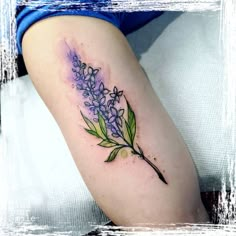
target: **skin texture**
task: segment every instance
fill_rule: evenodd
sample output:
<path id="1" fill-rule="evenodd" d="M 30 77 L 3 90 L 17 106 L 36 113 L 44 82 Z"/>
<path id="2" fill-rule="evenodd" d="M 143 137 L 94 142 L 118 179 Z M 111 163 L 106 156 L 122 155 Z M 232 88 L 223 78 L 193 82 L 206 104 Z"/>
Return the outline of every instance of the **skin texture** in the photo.
<path id="1" fill-rule="evenodd" d="M 160 224 L 171 223 L 202 222 L 207 221 L 208 217 L 201 201 L 197 175 L 190 155 L 179 133 L 157 97 L 124 36 L 112 25 L 102 20 L 78 16 L 61 16 L 43 20 L 33 25 L 25 34 L 23 40 L 23 54 L 27 69 L 35 87 L 57 122 L 64 136 L 76 164 L 84 180 L 96 201 L 108 217 L 117 225 L 132 226 L 156 226 Z M 84 101 L 73 86 L 72 64 L 67 55 L 70 49 L 74 50 L 86 64 L 99 69 L 99 76 L 103 78 L 104 83 L 109 90 L 116 87 L 123 91 L 135 113 L 137 130 L 135 140 L 141 147 L 147 158 L 154 163 L 165 177 L 167 184 L 163 183 L 152 168 L 140 158 L 134 156 L 130 151 L 125 149 L 111 162 L 104 162 L 110 153 L 111 149 L 98 146 L 98 138 L 86 132 L 87 124 L 81 115 L 81 111 L 89 116 L 85 109 Z M 124 99 L 120 106 L 125 106 Z"/>

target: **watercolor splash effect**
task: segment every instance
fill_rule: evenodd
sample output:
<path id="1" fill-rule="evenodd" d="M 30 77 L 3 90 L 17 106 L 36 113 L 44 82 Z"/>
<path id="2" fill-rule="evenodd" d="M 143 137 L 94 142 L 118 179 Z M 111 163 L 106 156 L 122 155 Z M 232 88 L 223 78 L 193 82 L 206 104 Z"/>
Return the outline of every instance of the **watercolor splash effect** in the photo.
<path id="1" fill-rule="evenodd" d="M 100 140 L 99 146 L 106 148 L 111 148 L 112 150 L 107 158 L 104 162 L 110 162 L 116 159 L 119 153 L 120 152 L 127 149 L 131 150 L 131 153 L 143 160 L 155 171 L 159 178 L 163 183 L 168 184 L 161 172 L 144 154 L 143 149 L 136 143 L 135 145 L 136 127 L 136 116 L 131 106 L 125 96 L 123 90 L 119 90 L 115 85 L 111 90 L 106 87 L 103 79 L 99 75 L 100 69 L 95 69 L 91 66 L 83 62 L 78 54 L 74 51 L 70 51 L 68 56 L 72 65 L 71 70 L 73 74 L 72 79 L 72 87 L 77 90 L 83 101 L 84 107 L 88 114 L 88 116 L 81 112 L 81 114 L 87 126 L 85 129 L 87 133 L 94 136 Z M 121 107 L 121 100 L 125 102 L 127 108 Z"/>

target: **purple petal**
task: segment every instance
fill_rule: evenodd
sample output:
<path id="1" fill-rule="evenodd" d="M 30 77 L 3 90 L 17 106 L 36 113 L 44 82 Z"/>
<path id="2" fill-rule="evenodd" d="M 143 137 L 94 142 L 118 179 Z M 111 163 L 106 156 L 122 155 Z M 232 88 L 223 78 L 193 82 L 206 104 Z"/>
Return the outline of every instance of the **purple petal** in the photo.
<path id="1" fill-rule="evenodd" d="M 94 89 L 96 85 L 95 82 L 92 82 L 91 84 L 91 88 L 93 88 Z"/>
<path id="2" fill-rule="evenodd" d="M 110 93 L 110 95 L 113 99 L 114 98 L 116 97 L 115 93 Z"/>
<path id="3" fill-rule="evenodd" d="M 85 103 L 84 101 L 85 106 L 91 106 L 91 104 L 90 103 L 86 101 Z"/>
<path id="4" fill-rule="evenodd" d="M 83 81 L 80 80 L 76 83 L 82 86 L 83 85 Z"/>
<path id="5" fill-rule="evenodd" d="M 119 91 L 118 94 L 118 96 L 122 96 L 123 95 L 123 91 Z"/>
<path id="6" fill-rule="evenodd" d="M 97 95 L 96 95 L 93 93 L 91 94 L 92 96 L 90 100 L 93 100 L 91 101 L 96 100 L 98 101 L 99 100 Z"/>
<path id="7" fill-rule="evenodd" d="M 94 69 L 92 73 L 94 77 L 95 75 L 96 77 L 97 72 L 98 74 L 99 69 Z"/>
<path id="8" fill-rule="evenodd" d="M 118 110 L 117 112 L 116 108 L 112 107 L 110 109 L 111 113 L 113 116 L 117 116 Z"/>
<path id="9" fill-rule="evenodd" d="M 113 90 L 114 93 L 117 93 L 118 91 L 117 87 L 115 86 Z"/>
<path id="10" fill-rule="evenodd" d="M 107 103 L 108 108 L 109 107 L 111 103 L 111 101 L 110 99 Z"/>
<path id="11" fill-rule="evenodd" d="M 84 77 L 84 69 L 80 69 L 79 72 L 81 76 L 81 78 Z"/>
<path id="12" fill-rule="evenodd" d="M 103 94 L 100 93 L 97 97 L 97 101 L 98 99 L 99 101 L 104 97 Z"/>
<path id="13" fill-rule="evenodd" d="M 78 61 L 74 61 L 76 62 L 73 62 L 73 66 L 75 67 L 79 67 Z"/>
<path id="14" fill-rule="evenodd" d="M 109 90 L 108 89 L 104 89 L 103 91 L 103 95 L 104 93 L 105 95 L 109 93 Z"/>
<path id="15" fill-rule="evenodd" d="M 94 100 L 93 103 L 94 106 L 99 106 L 99 102 L 96 100 Z"/>
<path id="16" fill-rule="evenodd" d="M 109 123 L 113 123 L 115 121 L 116 117 L 115 116 L 111 116 L 109 120 Z"/>
<path id="17" fill-rule="evenodd" d="M 78 59 L 77 55 L 74 55 L 73 58 L 74 61 L 77 61 Z"/>
<path id="18" fill-rule="evenodd" d="M 118 95 L 117 98 L 116 96 L 114 100 L 119 103 L 120 101 L 120 99 Z"/>
<path id="19" fill-rule="evenodd" d="M 100 105 L 100 110 L 103 112 L 107 111 L 106 110 L 105 106 L 103 104 L 101 107 Z"/>
<path id="20" fill-rule="evenodd" d="M 109 129 L 110 131 L 111 127 L 109 123 L 107 125 L 107 129 Z"/>
<path id="21" fill-rule="evenodd" d="M 112 103 L 113 105 L 113 100 L 112 99 L 108 101 L 107 104 L 108 108 Z"/>
<path id="22" fill-rule="evenodd" d="M 121 127 L 122 127 L 122 121 L 120 117 L 119 116 L 116 120 L 117 124 Z"/>
<path id="23" fill-rule="evenodd" d="M 90 75 L 86 75 L 85 80 L 86 81 L 90 79 Z"/>
<path id="24" fill-rule="evenodd" d="M 104 90 L 104 86 L 103 82 L 101 82 L 99 88 L 100 91 L 102 92 Z"/>
<path id="25" fill-rule="evenodd" d="M 85 81 L 85 77 L 83 73 L 85 72 L 83 72 L 79 74 L 81 74 L 81 77 L 80 77 L 82 81 Z"/>
<path id="26" fill-rule="evenodd" d="M 118 114 L 120 117 L 123 116 L 124 112 L 124 109 L 120 109 L 118 113 Z"/>
<path id="27" fill-rule="evenodd" d="M 111 128 L 112 133 L 117 133 L 117 131 L 113 125 Z"/>
<path id="28" fill-rule="evenodd" d="M 93 76 L 91 76 L 90 79 L 92 82 L 95 82 L 95 77 Z"/>
<path id="29" fill-rule="evenodd" d="M 80 73 L 78 72 L 76 72 L 76 77 L 80 78 Z"/>
<path id="30" fill-rule="evenodd" d="M 84 97 L 88 97 L 89 95 L 90 94 L 86 91 L 84 91 L 83 94 Z"/>
<path id="31" fill-rule="evenodd" d="M 90 76 L 93 72 L 93 68 L 89 66 L 88 69 L 88 73 Z"/>
<path id="32" fill-rule="evenodd" d="M 96 107 L 95 106 L 93 112 L 94 110 L 94 115 L 97 115 L 99 111 L 100 110 Z"/>
<path id="33" fill-rule="evenodd" d="M 105 96 L 104 98 L 103 96 L 100 100 L 100 104 L 104 104 L 106 100 Z"/>
<path id="34" fill-rule="evenodd" d="M 104 112 L 104 116 L 105 115 L 107 120 L 109 120 L 109 114 L 107 110 Z"/>
<path id="35" fill-rule="evenodd" d="M 116 133 L 112 133 L 112 136 L 116 138 L 118 138 L 120 136 Z"/>
<path id="36" fill-rule="evenodd" d="M 82 90 L 82 86 L 79 84 L 77 84 L 76 87 L 78 90 Z"/>
<path id="37" fill-rule="evenodd" d="M 100 96 L 100 91 L 99 90 L 95 90 L 94 93 L 94 95 L 98 96 L 99 94 Z"/>

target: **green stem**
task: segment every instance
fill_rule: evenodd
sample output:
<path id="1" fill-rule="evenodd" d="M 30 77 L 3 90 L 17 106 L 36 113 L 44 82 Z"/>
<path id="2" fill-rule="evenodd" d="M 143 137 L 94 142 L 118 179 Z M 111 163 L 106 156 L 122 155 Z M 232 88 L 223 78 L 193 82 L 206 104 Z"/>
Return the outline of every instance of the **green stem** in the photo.
<path id="1" fill-rule="evenodd" d="M 165 179 L 164 177 L 158 168 L 147 158 L 143 155 L 141 156 L 143 160 L 147 162 L 155 171 L 160 179 L 161 180 L 166 184 L 168 184 Z"/>
<path id="2" fill-rule="evenodd" d="M 124 145 L 124 147 L 127 147 L 131 149 L 135 155 L 137 155 L 148 164 L 151 166 L 156 173 L 160 179 L 162 181 L 166 184 L 168 184 L 165 179 L 161 172 L 156 165 L 153 164 L 149 159 L 145 157 L 143 153 L 139 152 L 136 150 L 135 149 L 133 145 L 133 142 L 131 146 L 128 141 L 127 141 L 123 135 L 122 136 L 122 137 L 124 141 L 127 145 Z M 121 133 L 123 134 L 122 131 Z"/>
<path id="3" fill-rule="evenodd" d="M 130 148 L 131 148 L 134 154 L 137 155 L 148 164 L 151 166 L 156 173 L 160 179 L 162 181 L 166 184 L 168 184 L 165 179 L 161 172 L 156 165 L 153 164 L 149 159 L 144 156 L 145 155 L 141 153 L 136 150 L 135 149 L 135 148 L 127 143 L 127 144 L 129 147 Z"/>

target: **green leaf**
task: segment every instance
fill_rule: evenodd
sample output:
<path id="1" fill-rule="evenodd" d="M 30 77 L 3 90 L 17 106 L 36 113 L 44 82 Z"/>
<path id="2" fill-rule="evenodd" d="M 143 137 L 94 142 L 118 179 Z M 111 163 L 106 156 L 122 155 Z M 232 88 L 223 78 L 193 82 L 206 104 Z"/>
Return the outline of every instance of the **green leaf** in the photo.
<path id="1" fill-rule="evenodd" d="M 133 144 L 136 132 L 136 121 L 135 114 L 132 109 L 130 105 L 126 99 L 128 110 L 128 125 L 130 129 L 130 136 L 132 144 Z"/>
<path id="2" fill-rule="evenodd" d="M 107 130 L 105 121 L 103 117 L 99 112 L 98 115 L 98 119 L 100 128 L 105 137 L 107 137 Z"/>
<path id="3" fill-rule="evenodd" d="M 124 122 L 125 124 L 122 129 L 122 132 L 125 139 L 131 146 L 132 144 L 132 138 L 130 128 L 126 120 L 124 118 Z"/>
<path id="4" fill-rule="evenodd" d="M 81 111 L 81 114 L 88 127 L 93 131 L 96 131 L 96 129 L 93 123 L 85 116 L 84 115 Z"/>
<path id="5" fill-rule="evenodd" d="M 99 136 L 99 138 L 103 139 L 107 139 L 107 137 L 105 136 L 101 130 L 100 126 L 98 125 L 96 125 L 96 131 Z"/>
<path id="6" fill-rule="evenodd" d="M 117 144 L 112 142 L 109 140 L 103 140 L 102 142 L 98 144 L 100 146 L 109 148 L 112 147 L 117 146 Z"/>
<path id="7" fill-rule="evenodd" d="M 98 138 L 107 139 L 107 138 L 103 133 L 100 127 L 100 123 L 99 126 L 90 121 L 81 111 L 81 114 L 83 118 L 87 125 L 90 129 L 85 129 L 88 133 L 93 135 L 97 137 Z"/>
<path id="8" fill-rule="evenodd" d="M 88 133 L 92 135 L 98 137 L 96 138 L 100 138 L 99 134 L 95 131 L 87 129 L 85 129 Z"/>
<path id="9" fill-rule="evenodd" d="M 118 142 L 113 139 L 109 138 L 109 142 L 115 143 L 116 145 L 120 145 Z"/>
<path id="10" fill-rule="evenodd" d="M 117 148 L 116 148 L 111 152 L 109 156 L 105 162 L 109 162 L 113 161 L 116 157 L 118 153 L 122 148 L 123 147 L 119 147 Z"/>

